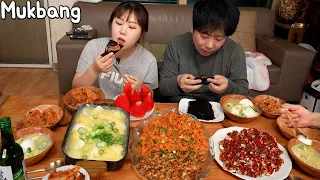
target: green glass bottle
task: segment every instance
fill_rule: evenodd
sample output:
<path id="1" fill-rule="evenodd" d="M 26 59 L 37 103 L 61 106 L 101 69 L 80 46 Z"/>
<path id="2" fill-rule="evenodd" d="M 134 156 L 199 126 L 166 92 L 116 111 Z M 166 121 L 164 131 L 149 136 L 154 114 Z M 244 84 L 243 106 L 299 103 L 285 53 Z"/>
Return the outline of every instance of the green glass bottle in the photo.
<path id="1" fill-rule="evenodd" d="M 14 139 L 11 127 L 11 121 L 10 117 L 5 117 L 0 119 L 0 124 L 1 136 L 2 146 L 0 152 L 0 180 L 26 180 L 27 178 L 26 174 L 26 170 L 23 151 L 20 145 L 15 142 Z"/>

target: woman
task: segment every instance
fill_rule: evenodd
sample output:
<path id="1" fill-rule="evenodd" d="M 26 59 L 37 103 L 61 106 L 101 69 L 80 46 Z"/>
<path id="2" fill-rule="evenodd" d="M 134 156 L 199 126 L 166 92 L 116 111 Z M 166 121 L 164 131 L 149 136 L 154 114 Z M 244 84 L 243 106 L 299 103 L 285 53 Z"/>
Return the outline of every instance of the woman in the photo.
<path id="1" fill-rule="evenodd" d="M 144 6 L 137 2 L 128 1 L 120 3 L 113 11 L 109 20 L 109 28 L 111 33 L 111 37 L 106 37 L 92 40 L 88 42 L 81 54 L 73 81 L 72 83 L 73 87 L 92 86 L 97 82 L 99 86 L 105 93 L 105 98 L 111 99 L 120 94 L 123 90 L 123 84 L 130 83 L 133 88 L 140 90 L 142 82 L 151 89 L 154 89 L 158 87 L 158 76 L 156 59 L 150 52 L 138 44 L 144 35 L 148 30 L 148 12 Z M 110 53 L 102 57 L 101 55 L 105 50 L 108 43 L 111 39 L 124 46 L 122 49 L 116 53 Z"/>

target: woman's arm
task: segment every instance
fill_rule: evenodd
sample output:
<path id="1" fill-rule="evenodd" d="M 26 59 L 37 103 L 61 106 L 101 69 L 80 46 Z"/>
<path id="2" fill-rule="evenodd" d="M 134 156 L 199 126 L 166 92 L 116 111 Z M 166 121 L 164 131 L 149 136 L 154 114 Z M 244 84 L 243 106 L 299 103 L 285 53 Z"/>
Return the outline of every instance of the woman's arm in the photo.
<path id="1" fill-rule="evenodd" d="M 83 50 L 79 59 L 77 68 L 76 73 L 73 79 L 72 86 L 73 88 L 76 87 L 90 86 L 94 85 L 98 77 L 100 72 L 108 72 L 112 70 L 113 62 L 113 53 L 110 53 L 103 57 L 99 55 L 97 57 L 96 47 L 97 49 L 96 40 L 91 40 L 93 41 L 89 41 Z"/>
<path id="2" fill-rule="evenodd" d="M 94 70 L 92 66 L 90 66 L 88 70 L 83 74 L 76 72 L 76 73 L 73 79 L 72 86 L 73 88 L 86 86 L 90 86 L 94 85 L 98 77 L 99 73 Z"/>

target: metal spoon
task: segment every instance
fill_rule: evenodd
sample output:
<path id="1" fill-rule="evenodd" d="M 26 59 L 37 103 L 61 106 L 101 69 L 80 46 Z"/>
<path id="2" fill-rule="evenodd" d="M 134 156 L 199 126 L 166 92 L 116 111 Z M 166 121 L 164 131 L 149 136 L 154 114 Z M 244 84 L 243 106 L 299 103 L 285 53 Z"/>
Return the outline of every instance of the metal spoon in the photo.
<path id="1" fill-rule="evenodd" d="M 28 171 L 27 174 L 38 172 L 47 171 L 45 172 L 50 172 L 54 170 L 59 167 L 64 166 L 65 164 L 63 160 L 57 160 L 53 162 L 52 162 L 44 169 L 40 169 L 32 171 Z"/>
<path id="2" fill-rule="evenodd" d="M 296 136 L 300 142 L 301 142 L 307 145 L 311 146 L 312 144 L 312 140 L 310 139 L 297 128 L 294 122 L 291 117 L 290 112 L 287 112 L 286 114 L 288 118 L 291 122 L 292 123 L 294 128 L 296 132 Z"/>

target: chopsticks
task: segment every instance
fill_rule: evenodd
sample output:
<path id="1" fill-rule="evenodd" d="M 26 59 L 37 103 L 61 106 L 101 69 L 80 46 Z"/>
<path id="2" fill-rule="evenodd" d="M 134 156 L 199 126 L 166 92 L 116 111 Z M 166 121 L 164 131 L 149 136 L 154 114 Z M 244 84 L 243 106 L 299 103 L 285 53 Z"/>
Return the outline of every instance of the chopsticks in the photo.
<path id="1" fill-rule="evenodd" d="M 0 96 L 0 107 L 6 102 L 9 96 L 7 95 L 2 95 L 4 96 Z"/>
<path id="2" fill-rule="evenodd" d="M 286 114 L 288 118 L 291 122 L 294 128 L 298 133 L 299 131 L 294 122 L 291 116 L 291 114 L 288 110 L 288 112 L 286 112 Z"/>

